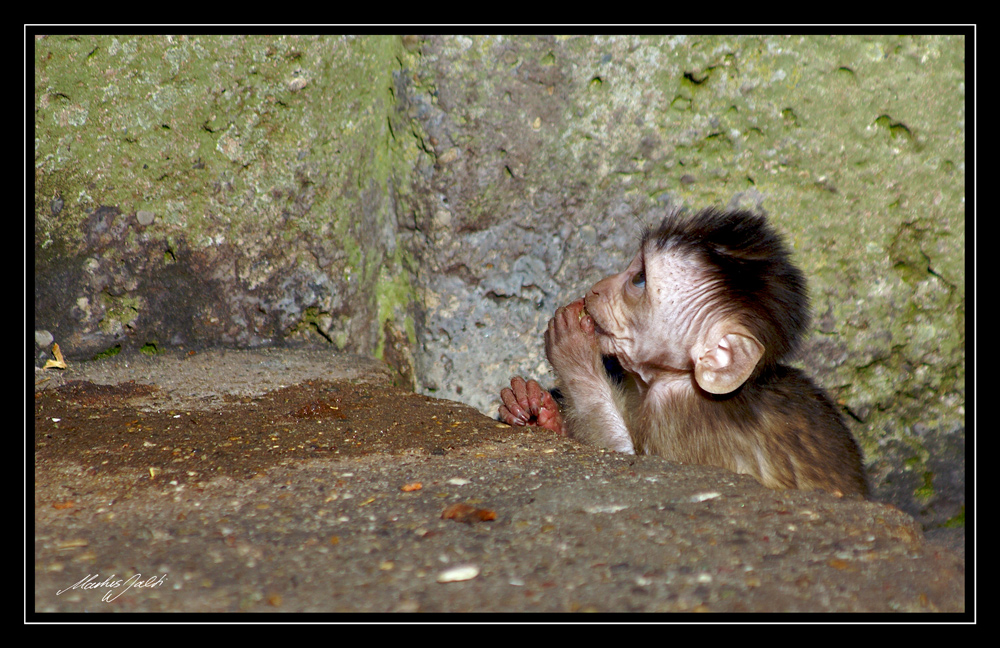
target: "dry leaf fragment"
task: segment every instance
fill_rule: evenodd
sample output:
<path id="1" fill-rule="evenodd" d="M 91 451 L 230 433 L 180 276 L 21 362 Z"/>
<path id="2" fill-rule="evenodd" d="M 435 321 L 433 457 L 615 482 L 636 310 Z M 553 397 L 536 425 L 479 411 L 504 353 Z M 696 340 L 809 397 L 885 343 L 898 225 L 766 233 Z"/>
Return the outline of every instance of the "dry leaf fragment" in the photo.
<path id="1" fill-rule="evenodd" d="M 47 360 L 42 370 L 53 368 L 66 369 L 67 365 L 59 347 L 58 343 L 53 343 L 52 351 L 55 359 Z"/>
<path id="2" fill-rule="evenodd" d="M 422 489 L 422 482 L 414 482 L 412 483 L 406 484 L 401 487 L 401 490 L 405 492 L 410 492 Z"/>
<path id="3" fill-rule="evenodd" d="M 441 519 L 450 519 L 469 524 L 479 521 L 488 521 L 496 519 L 496 515 L 495 511 L 488 509 L 480 509 L 464 503 L 457 503 L 449 506 L 442 512 Z"/>

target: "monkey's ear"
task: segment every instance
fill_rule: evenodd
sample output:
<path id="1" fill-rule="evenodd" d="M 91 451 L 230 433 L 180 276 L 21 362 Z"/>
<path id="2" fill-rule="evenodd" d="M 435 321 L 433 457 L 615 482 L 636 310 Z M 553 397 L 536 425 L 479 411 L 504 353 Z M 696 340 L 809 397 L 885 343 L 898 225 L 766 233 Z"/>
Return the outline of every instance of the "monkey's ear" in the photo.
<path id="1" fill-rule="evenodd" d="M 708 343 L 695 359 L 695 378 L 701 389 L 714 394 L 724 394 L 734 391 L 749 378 L 764 352 L 764 346 L 743 327 L 737 325 L 709 338 Z"/>

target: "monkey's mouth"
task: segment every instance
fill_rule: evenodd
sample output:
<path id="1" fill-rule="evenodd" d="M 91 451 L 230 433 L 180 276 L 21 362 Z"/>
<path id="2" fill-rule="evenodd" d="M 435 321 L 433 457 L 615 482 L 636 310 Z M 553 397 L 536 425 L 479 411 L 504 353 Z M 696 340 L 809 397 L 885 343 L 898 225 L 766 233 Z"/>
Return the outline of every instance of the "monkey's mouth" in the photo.
<path id="1" fill-rule="evenodd" d="M 596 317 L 587 309 L 586 304 L 584 304 L 584 308 L 582 312 L 582 316 L 586 316 L 590 318 L 593 323 L 594 327 L 594 331 L 597 335 L 606 337 L 610 335 L 606 330 L 601 327 Z"/>

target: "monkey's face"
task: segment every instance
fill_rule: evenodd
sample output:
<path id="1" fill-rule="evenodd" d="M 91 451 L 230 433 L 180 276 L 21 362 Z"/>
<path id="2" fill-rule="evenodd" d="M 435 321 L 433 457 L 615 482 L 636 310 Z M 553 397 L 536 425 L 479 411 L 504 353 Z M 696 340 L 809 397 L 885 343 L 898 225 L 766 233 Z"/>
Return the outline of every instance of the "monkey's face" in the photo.
<path id="1" fill-rule="evenodd" d="M 728 314 L 719 285 L 701 259 L 688 250 L 678 247 L 659 248 L 651 241 L 647 241 L 625 271 L 601 280 L 591 288 L 585 299 L 586 310 L 594 321 L 601 353 L 616 356 L 625 370 L 636 374 L 648 384 L 664 375 L 689 384 L 692 371 L 702 389 L 714 393 L 726 393 L 736 388 L 748 377 L 760 357 L 761 344 Z"/>
<path id="2" fill-rule="evenodd" d="M 702 274 L 688 255 L 656 250 L 652 244 L 646 244 L 624 271 L 601 280 L 590 289 L 585 301 L 587 311 L 593 318 L 602 353 L 616 356 L 625 369 L 644 377 L 648 369 L 660 368 L 682 371 L 691 370 L 691 362 L 685 350 L 693 345 L 692 326 L 698 323 L 699 297 L 696 293 L 697 277 Z"/>

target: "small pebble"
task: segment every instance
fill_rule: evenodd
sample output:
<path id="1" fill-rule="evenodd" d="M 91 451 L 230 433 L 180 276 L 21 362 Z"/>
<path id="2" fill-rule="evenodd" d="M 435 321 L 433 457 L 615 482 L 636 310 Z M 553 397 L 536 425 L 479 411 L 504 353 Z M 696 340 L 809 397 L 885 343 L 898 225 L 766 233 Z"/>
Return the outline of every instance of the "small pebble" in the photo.
<path id="1" fill-rule="evenodd" d="M 471 565 L 462 565 L 447 569 L 439 573 L 436 579 L 438 583 L 456 582 L 470 580 L 476 577 L 480 572 L 479 566 Z"/>
<path id="2" fill-rule="evenodd" d="M 43 348 L 47 348 L 52 343 L 54 339 L 53 335 L 48 330 L 36 330 L 34 334 L 35 342 L 36 345 Z"/>

